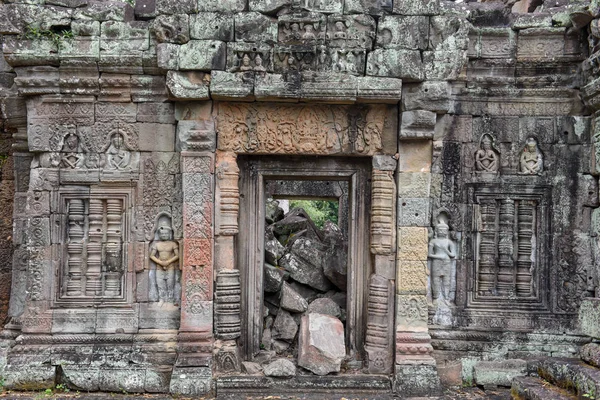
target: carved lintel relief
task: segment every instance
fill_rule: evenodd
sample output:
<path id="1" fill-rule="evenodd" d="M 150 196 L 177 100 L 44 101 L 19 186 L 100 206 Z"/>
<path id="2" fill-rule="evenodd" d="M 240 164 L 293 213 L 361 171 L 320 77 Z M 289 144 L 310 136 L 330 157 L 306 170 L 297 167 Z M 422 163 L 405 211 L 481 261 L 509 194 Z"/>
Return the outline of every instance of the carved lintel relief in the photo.
<path id="1" fill-rule="evenodd" d="M 396 139 L 393 132 L 395 117 L 391 117 L 389 108 L 383 105 L 361 106 L 347 106 L 325 105 L 314 106 L 300 105 L 243 104 L 229 103 L 219 105 L 217 118 L 218 150 L 240 153 L 265 154 L 303 154 L 320 155 L 349 154 L 370 155 L 395 149 Z"/>
<path id="2" fill-rule="evenodd" d="M 65 235 L 66 239 L 65 253 L 62 259 L 62 282 L 59 293 L 59 301 L 121 301 L 126 297 L 124 282 L 126 267 L 126 256 L 123 244 L 127 242 L 127 216 L 126 212 L 129 196 L 125 193 L 118 193 L 83 195 L 64 193 L 62 202 L 68 222 Z"/>
<path id="3" fill-rule="evenodd" d="M 238 185 L 239 175 L 239 169 L 236 162 L 237 154 L 230 152 L 221 152 L 217 152 L 216 167 L 216 192 L 215 194 L 217 207 L 216 220 L 217 226 L 216 234 L 221 235 L 232 236 L 238 233 L 239 195 L 239 189 Z"/>
<path id="4" fill-rule="evenodd" d="M 371 253 L 376 254 L 391 254 L 395 248 L 395 208 L 396 188 L 392 171 L 373 170 L 372 177 L 372 192 L 371 215 Z"/>

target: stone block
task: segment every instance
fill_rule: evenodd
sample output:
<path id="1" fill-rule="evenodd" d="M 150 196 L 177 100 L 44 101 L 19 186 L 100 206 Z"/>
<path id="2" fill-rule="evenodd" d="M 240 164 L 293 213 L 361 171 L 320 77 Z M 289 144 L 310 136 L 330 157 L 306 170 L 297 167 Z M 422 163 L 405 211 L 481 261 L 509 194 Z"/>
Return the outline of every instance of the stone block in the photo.
<path id="1" fill-rule="evenodd" d="M 214 71 L 211 73 L 210 88 L 210 93 L 212 98 L 216 100 L 252 100 L 254 97 L 254 72 L 242 73 L 233 73 L 221 71 Z"/>
<path id="2" fill-rule="evenodd" d="M 425 172 L 404 172 L 399 174 L 397 180 L 398 196 L 402 197 L 423 198 L 430 197 L 432 181 L 432 174 Z"/>
<path id="3" fill-rule="evenodd" d="M 292 377 L 296 375 L 296 368 L 294 364 L 289 360 L 284 358 L 280 358 L 270 363 L 264 367 L 263 371 L 265 376 L 269 376 L 281 378 L 288 378 Z"/>
<path id="4" fill-rule="evenodd" d="M 262 78 L 266 72 L 271 72 L 274 70 L 273 49 L 273 45 L 265 44 L 238 42 L 227 43 L 227 70 L 230 72 L 235 72 L 239 74 L 239 79 L 242 79 L 248 83 L 250 83 L 254 80 L 254 76 Z M 258 61 L 257 57 L 261 58 Z"/>
<path id="5" fill-rule="evenodd" d="M 289 8 L 292 4 L 292 0 L 249 0 L 249 10 L 266 14 L 273 14 L 282 9 L 283 8 Z"/>
<path id="6" fill-rule="evenodd" d="M 99 369 L 98 376 L 98 383 L 100 388 L 105 391 L 138 393 L 144 391 L 144 386 L 146 370 L 138 367 L 138 368 L 117 369 L 113 368 L 109 369 Z"/>
<path id="7" fill-rule="evenodd" d="M 176 14 L 172 15 L 160 15 L 155 18 L 150 25 L 150 29 L 157 41 L 160 43 L 166 42 L 171 43 L 182 44 L 188 42 L 190 39 L 190 17 L 186 14 Z"/>
<path id="8" fill-rule="evenodd" d="M 133 10 L 129 4 L 119 1 L 108 1 L 92 0 L 75 9 L 73 12 L 73 19 L 81 20 L 102 21 L 123 21 L 132 19 L 133 15 Z"/>
<path id="9" fill-rule="evenodd" d="M 174 2 L 170 0 L 156 0 L 156 9 L 159 14 L 190 14 L 198 12 L 198 0 L 181 0 Z"/>
<path id="10" fill-rule="evenodd" d="M 96 391 L 100 390 L 99 383 L 99 377 L 100 369 L 96 367 L 71 365 L 62 365 L 61 369 L 62 371 L 61 382 L 67 386 L 70 390 L 87 391 Z M 103 387 L 102 390 L 106 390 Z"/>
<path id="11" fill-rule="evenodd" d="M 396 159 L 392 156 L 388 155 L 374 155 L 372 159 L 372 166 L 374 170 L 391 171 L 396 171 L 398 163 Z"/>
<path id="12" fill-rule="evenodd" d="M 171 124 L 145 123 L 138 123 L 137 125 L 139 129 L 139 151 L 174 151 L 175 145 L 175 126 Z"/>
<path id="13" fill-rule="evenodd" d="M 363 14 L 378 15 L 382 15 L 392 10 L 392 0 L 382 0 L 375 2 L 368 0 L 345 0 L 344 5 L 344 14 Z"/>
<path id="14" fill-rule="evenodd" d="M 427 50 L 429 30 L 429 17 L 425 16 L 409 16 L 387 15 L 380 18 L 377 30 L 377 38 L 376 47 L 381 48 L 397 48 L 413 50 Z"/>
<path id="15" fill-rule="evenodd" d="M 116 310 L 107 308 L 99 309 L 96 315 L 96 333 L 136 333 L 138 329 L 139 312 L 136 304 L 134 309 L 130 309 Z"/>
<path id="16" fill-rule="evenodd" d="M 146 19 L 151 18 L 156 16 L 156 0 L 139 0 L 135 2 L 134 12 L 137 19 Z"/>
<path id="17" fill-rule="evenodd" d="M 278 30 L 277 21 L 274 19 L 257 12 L 244 12 L 240 13 L 236 13 L 234 22 L 235 30 L 235 41 L 252 42 L 272 44 L 276 43 Z"/>
<path id="18" fill-rule="evenodd" d="M 179 56 L 180 46 L 175 44 L 169 43 L 161 43 L 156 46 L 156 61 L 158 67 L 166 70 L 179 70 Z"/>
<path id="19" fill-rule="evenodd" d="M 336 13 L 342 13 L 343 9 L 343 0 L 331 0 L 326 2 L 320 1 L 322 2 L 307 0 L 305 0 L 302 5 L 303 8 L 309 11 L 329 14 Z"/>
<path id="20" fill-rule="evenodd" d="M 56 367 L 51 365 L 17 365 L 10 363 L 6 365 L 6 366 L 3 372 L 4 384 L 4 388 L 11 390 L 24 390 L 31 391 L 42 390 L 55 387 L 55 373 Z"/>
<path id="21" fill-rule="evenodd" d="M 472 142 L 473 120 L 472 116 L 462 116 L 445 114 L 439 117 L 436 122 L 434 133 L 434 140 L 448 140 L 462 142 Z"/>
<path id="22" fill-rule="evenodd" d="M 96 311 L 94 310 L 56 309 L 53 315 L 52 333 L 95 333 L 96 323 Z"/>
<path id="23" fill-rule="evenodd" d="M 209 12 L 199 13 L 200 14 L 190 16 L 190 36 L 192 39 L 209 40 L 216 40 L 230 42 L 234 40 L 234 19 L 232 14 L 228 14 Z M 223 2 L 227 4 L 231 2 Z"/>
<path id="24" fill-rule="evenodd" d="M 423 65 L 420 52 L 416 50 L 394 49 L 377 49 L 368 53 L 366 70 L 368 75 L 372 76 L 391 77 L 400 78 L 409 81 L 420 81 L 424 79 Z"/>
<path id="25" fill-rule="evenodd" d="M 510 59 L 515 57 L 516 51 L 517 35 L 515 31 L 509 28 L 484 28 L 479 31 L 479 38 L 476 49 L 477 56 L 481 58 L 492 59 Z"/>
<path id="26" fill-rule="evenodd" d="M 564 51 L 565 43 L 564 36 L 565 28 L 533 28 L 523 30 L 519 32 L 517 46 L 517 61 L 524 61 L 529 60 L 538 61 L 545 59 L 555 59 L 564 57 Z"/>
<path id="27" fill-rule="evenodd" d="M 396 280 L 397 284 L 396 289 L 396 293 L 400 295 L 405 295 L 412 294 L 425 296 L 427 293 L 427 282 L 428 278 L 427 263 L 426 261 L 406 261 L 399 259 L 397 267 L 397 275 Z M 415 256 L 409 255 L 409 259 Z M 415 248 L 415 252 L 419 250 Z"/>
<path id="28" fill-rule="evenodd" d="M 583 345 L 580 349 L 580 356 L 581 360 L 597 368 L 600 368 L 600 345 L 597 343 L 590 343 Z"/>
<path id="29" fill-rule="evenodd" d="M 179 50 L 178 63 L 180 69 L 185 70 L 200 70 L 204 71 L 219 70 L 224 70 L 226 61 L 226 47 L 225 42 L 214 40 L 192 40 L 181 46 Z"/>
<path id="30" fill-rule="evenodd" d="M 168 71 L 166 83 L 170 96 L 179 100 L 207 100 L 210 98 L 208 85 L 210 76 L 201 72 L 188 72 Z"/>
<path id="31" fill-rule="evenodd" d="M 137 116 L 137 122 L 155 123 L 166 124 L 171 124 L 175 123 L 174 110 L 174 105 L 171 103 L 138 103 Z"/>
<path id="32" fill-rule="evenodd" d="M 391 255 L 375 255 L 374 270 L 376 275 L 379 275 L 385 278 L 390 279 L 395 279 L 395 273 L 396 269 L 395 264 L 395 256 Z"/>
<path id="33" fill-rule="evenodd" d="M 435 365 L 417 365 L 396 365 L 395 372 L 395 377 L 393 387 L 394 393 L 400 394 L 411 397 L 422 396 L 433 396 L 441 394 L 442 390 L 439 377 Z"/>
<path id="34" fill-rule="evenodd" d="M 215 12 L 234 13 L 244 11 L 246 7 L 246 0 L 233 0 L 229 1 L 215 0 L 206 0 L 202 1 L 198 1 L 198 12 Z"/>
<path id="35" fill-rule="evenodd" d="M 416 110 L 412 111 L 406 111 L 402 113 L 401 118 L 400 138 L 433 138 L 436 121 L 436 115 L 434 112 L 423 110 Z"/>
<path id="36" fill-rule="evenodd" d="M 216 147 L 216 133 L 214 125 L 214 121 L 210 120 L 193 121 L 189 120 L 178 121 L 177 130 L 177 148 L 184 151 L 186 150 L 199 151 L 214 151 Z"/>
<path id="37" fill-rule="evenodd" d="M 167 99 L 166 80 L 164 76 L 142 75 L 131 75 L 131 86 L 132 84 L 131 93 L 132 101 L 137 103 L 144 102 L 159 102 L 166 101 Z M 146 68 L 144 71 L 147 72 Z"/>
<path id="38" fill-rule="evenodd" d="M 346 15 L 334 14 L 327 17 L 327 43 L 329 47 L 348 49 L 357 48 L 368 49 L 372 49 L 375 36 L 376 36 L 376 22 L 371 16 L 365 15 Z"/>
<path id="39" fill-rule="evenodd" d="M 358 86 L 357 91 L 357 101 L 366 102 L 398 103 L 402 95 L 402 79 L 379 77 L 357 77 Z"/>
<path id="40" fill-rule="evenodd" d="M 145 391 L 151 393 L 168 393 L 169 391 L 170 381 L 172 372 L 172 368 L 160 369 L 150 369 L 149 367 L 146 371 L 144 386 Z"/>
<path id="41" fill-rule="evenodd" d="M 412 110 L 427 110 L 435 112 L 439 114 L 444 114 L 448 112 L 450 105 L 451 88 L 449 83 L 444 81 L 429 81 L 418 84 L 404 85 L 403 89 L 402 104 L 403 110 L 407 111 Z"/>
<path id="42" fill-rule="evenodd" d="M 144 51 L 150 48 L 148 23 L 144 21 L 123 22 L 113 21 L 101 22 L 100 49 L 107 54 L 126 54 L 137 51 Z"/>
<path id="43" fill-rule="evenodd" d="M 400 142 L 399 147 L 399 172 L 429 172 L 432 164 L 432 156 L 433 146 L 431 141 L 427 140 L 405 140 Z"/>
<path id="44" fill-rule="evenodd" d="M 325 375 L 332 372 L 339 372 L 342 361 L 346 355 L 343 324 L 336 317 L 314 313 L 303 315 L 301 320 L 299 337 L 298 342 L 298 365 L 318 375 Z"/>
<path id="45" fill-rule="evenodd" d="M 398 260 L 403 261 L 426 261 L 428 257 L 428 238 L 429 240 L 428 229 L 425 227 L 399 227 L 397 236 L 398 238 Z"/>
<path id="46" fill-rule="evenodd" d="M 173 371 L 170 383 L 170 393 L 180 395 L 194 397 L 203 396 L 210 392 L 212 387 L 212 371 L 210 367 L 176 367 Z"/>
<path id="47" fill-rule="evenodd" d="M 426 198 L 399 198 L 398 203 L 398 226 L 417 226 L 424 227 L 429 226 L 430 220 L 430 199 Z"/>
<path id="48" fill-rule="evenodd" d="M 474 377 L 474 381 L 478 386 L 482 386 L 486 389 L 500 387 L 510 387 L 513 379 L 519 376 L 527 376 L 527 364 L 526 360 L 514 359 L 512 360 L 490 361 L 481 361 L 476 363 L 473 368 Z"/>
<path id="49" fill-rule="evenodd" d="M 584 335 L 590 336 L 596 339 L 600 339 L 600 298 L 587 298 L 582 301 L 579 310 L 579 323 L 581 331 Z"/>
<path id="50" fill-rule="evenodd" d="M 427 80 L 457 80 L 459 77 L 464 76 L 464 71 L 467 61 L 467 50 L 441 50 L 439 51 L 427 51 L 423 52 L 423 64 L 425 68 L 425 76 Z"/>
<path id="51" fill-rule="evenodd" d="M 393 3 L 393 14 L 410 15 L 434 15 L 439 13 L 440 9 L 439 0 L 395 0 Z"/>

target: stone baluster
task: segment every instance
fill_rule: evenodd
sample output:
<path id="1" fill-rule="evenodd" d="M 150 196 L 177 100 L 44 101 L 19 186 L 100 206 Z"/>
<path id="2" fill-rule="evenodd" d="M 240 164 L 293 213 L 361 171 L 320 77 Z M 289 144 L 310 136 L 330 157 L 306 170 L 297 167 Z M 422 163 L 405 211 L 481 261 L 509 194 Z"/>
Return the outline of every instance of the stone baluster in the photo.
<path id="1" fill-rule="evenodd" d="M 104 226 L 104 205 L 101 199 L 91 199 L 89 209 L 89 241 L 87 245 L 87 252 L 86 289 L 86 296 L 91 296 L 100 295 L 102 291 L 101 288 L 102 244 L 104 240 L 105 229 Z"/>
<path id="2" fill-rule="evenodd" d="M 478 273 L 478 293 L 483 296 L 492 294 L 495 290 L 495 286 L 496 278 L 495 274 L 496 270 L 496 231 L 497 205 L 495 200 L 491 200 L 480 203 L 480 210 L 481 218 Z"/>
<path id="3" fill-rule="evenodd" d="M 535 218 L 534 219 L 535 203 L 532 201 L 521 201 L 518 206 L 518 247 L 517 270 L 516 284 L 517 292 L 517 296 L 522 297 L 527 297 L 531 295 L 531 288 L 532 276 L 531 272 L 532 262 L 532 241 Z"/>
<path id="4" fill-rule="evenodd" d="M 497 285 L 498 295 L 507 296 L 515 292 L 515 275 L 513 254 L 514 246 L 514 232 L 515 204 L 514 200 L 508 199 L 504 199 L 500 200 L 499 217 L 498 268 Z"/>
<path id="5" fill-rule="evenodd" d="M 121 293 L 121 278 L 123 270 L 121 253 L 122 249 L 122 200 L 118 199 L 110 199 L 106 201 L 106 214 L 107 218 L 106 239 L 104 260 L 104 264 L 106 269 L 105 274 L 105 289 L 104 294 L 107 296 L 119 296 Z"/>
<path id="6" fill-rule="evenodd" d="M 79 199 L 69 199 L 68 218 L 69 223 L 68 234 L 68 246 L 67 244 L 68 259 L 67 263 L 68 267 L 68 273 L 66 289 L 67 296 L 80 296 L 82 293 L 82 276 L 83 258 L 82 256 L 83 250 L 85 215 L 85 204 L 83 200 Z"/>

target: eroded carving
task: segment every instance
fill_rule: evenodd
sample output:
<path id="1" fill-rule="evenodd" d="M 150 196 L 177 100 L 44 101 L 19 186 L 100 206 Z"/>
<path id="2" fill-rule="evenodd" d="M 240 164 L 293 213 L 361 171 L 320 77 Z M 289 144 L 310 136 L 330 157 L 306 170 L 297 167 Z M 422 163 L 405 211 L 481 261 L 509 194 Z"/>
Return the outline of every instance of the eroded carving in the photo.
<path id="1" fill-rule="evenodd" d="M 484 133 L 480 139 L 480 149 L 475 154 L 475 167 L 478 172 L 486 172 L 495 173 L 498 171 L 500 164 L 499 156 L 500 152 L 496 146 L 494 137 L 490 134 Z"/>
<path id="2" fill-rule="evenodd" d="M 239 195 L 239 189 L 238 185 L 239 175 L 239 170 L 236 160 L 236 154 L 231 152 L 223 153 L 219 152 L 217 156 L 216 176 L 217 180 L 217 195 L 219 207 L 217 217 L 217 229 L 220 235 L 236 235 L 238 231 Z"/>
<path id="3" fill-rule="evenodd" d="M 158 217 L 154 240 L 150 245 L 149 252 L 149 258 L 154 264 L 154 273 L 149 277 L 154 281 L 150 283 L 156 287 L 157 296 L 151 296 L 151 300 L 158 301 L 161 305 L 165 303 L 179 304 L 180 294 L 178 289 L 180 264 L 179 251 L 179 245 L 177 241 L 173 240 L 173 231 L 170 218 L 167 214 Z"/>
<path id="4" fill-rule="evenodd" d="M 543 170 L 543 155 L 541 151 L 538 146 L 537 139 L 531 136 L 527 138 L 525 146 L 522 151 L 519 161 L 519 170 L 521 174 L 532 175 L 540 175 Z"/>
<path id="5" fill-rule="evenodd" d="M 229 104 L 220 106 L 217 119 L 218 127 L 218 149 L 240 153 L 311 154 L 328 154 L 351 153 L 370 155 L 382 150 L 382 136 L 386 118 L 386 110 L 384 106 L 363 107 L 333 106 L 325 105 L 317 107 L 303 106 L 255 105 L 245 104 Z"/>
<path id="6" fill-rule="evenodd" d="M 391 282 L 387 279 L 381 276 L 375 274 L 371 276 L 369 287 L 368 314 L 365 348 L 368 356 L 368 369 L 370 373 L 390 373 L 393 365 L 393 353 L 392 349 L 393 337 L 393 317 L 393 312 L 391 306 L 393 302 L 393 288 Z"/>
<path id="7" fill-rule="evenodd" d="M 431 295 L 432 301 L 436 309 L 436 314 L 434 318 L 434 324 L 445 325 L 452 325 L 452 313 L 450 308 L 454 303 L 456 291 L 456 267 L 457 249 L 454 241 L 449 236 L 448 215 L 441 212 L 437 219 L 434 231 L 434 236 L 430 239 L 428 249 Z"/>
<path id="8" fill-rule="evenodd" d="M 127 169 L 130 165 L 132 156 L 130 151 L 124 143 L 124 139 L 121 133 L 117 132 L 112 135 L 110 139 L 110 144 L 106 152 L 106 167 L 109 169 L 120 170 Z"/>
<path id="9" fill-rule="evenodd" d="M 372 177 L 372 193 L 371 216 L 371 252 L 374 254 L 390 254 L 393 250 L 395 246 L 395 200 L 396 196 L 395 189 L 396 188 L 392 171 L 373 170 Z"/>

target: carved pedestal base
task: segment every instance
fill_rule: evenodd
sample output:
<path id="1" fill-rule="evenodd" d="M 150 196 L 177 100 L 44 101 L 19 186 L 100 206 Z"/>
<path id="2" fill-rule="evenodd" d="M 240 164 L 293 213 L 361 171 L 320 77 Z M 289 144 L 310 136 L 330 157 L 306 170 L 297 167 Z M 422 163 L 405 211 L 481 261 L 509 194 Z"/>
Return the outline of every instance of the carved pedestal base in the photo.
<path id="1" fill-rule="evenodd" d="M 218 372 L 226 373 L 233 372 L 240 372 L 241 364 L 239 350 L 234 340 L 230 340 L 228 341 L 216 341 L 215 343 L 214 358 L 216 362 L 216 368 Z"/>

